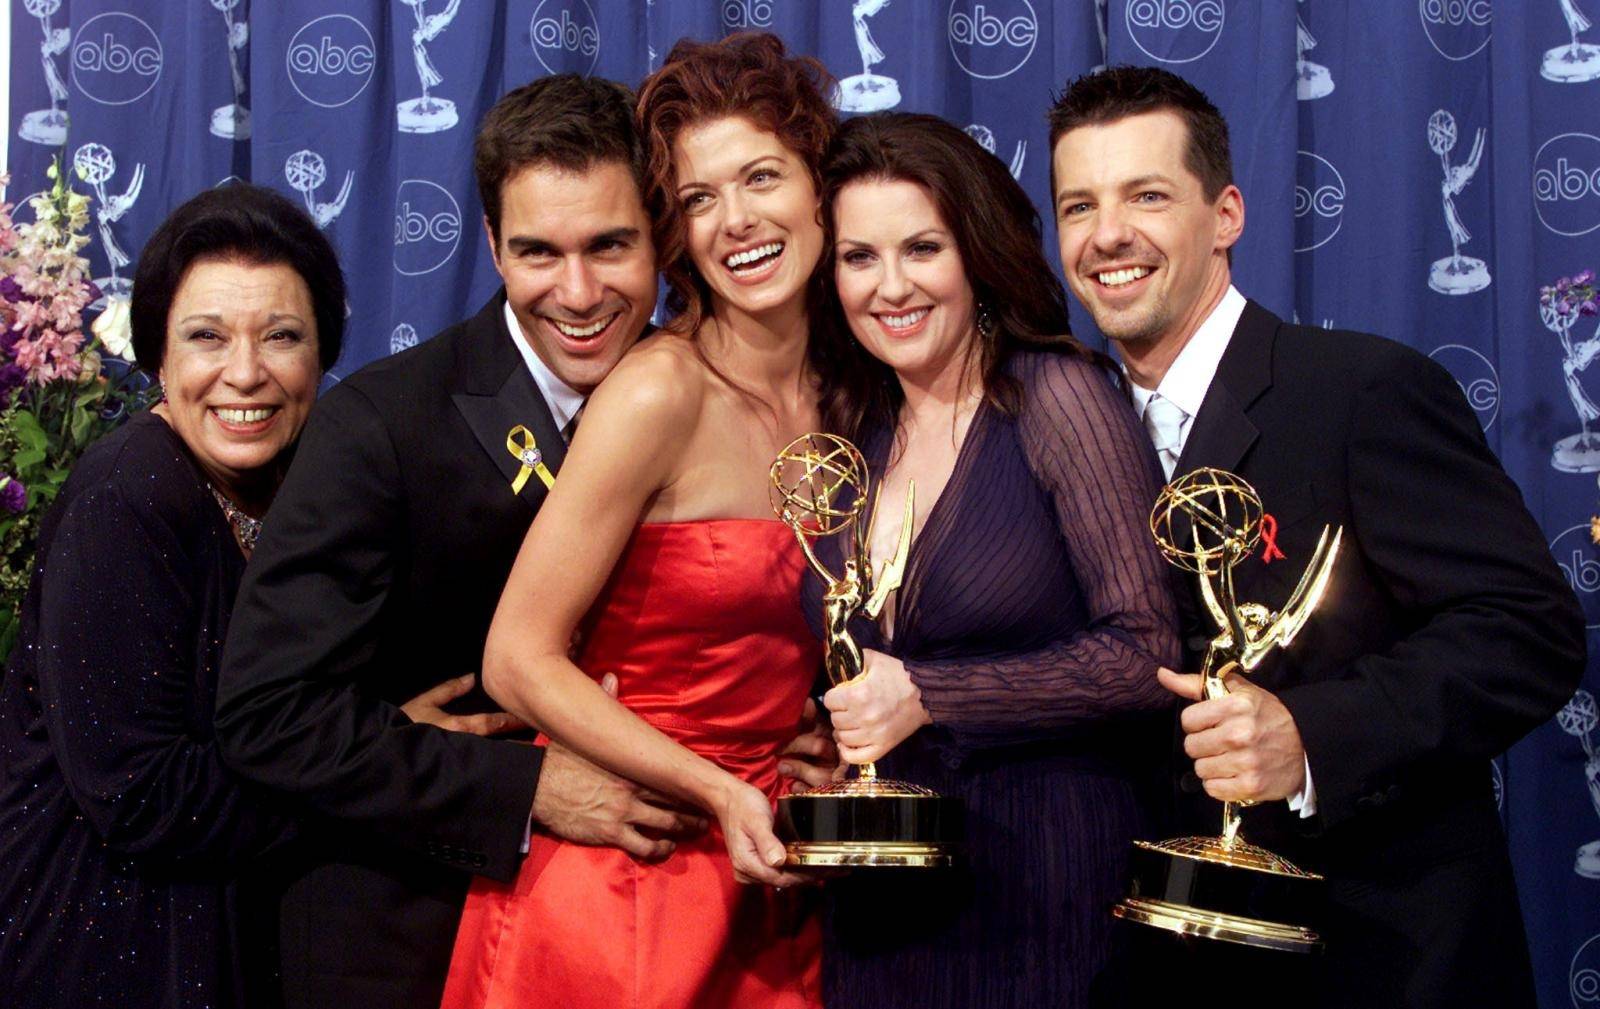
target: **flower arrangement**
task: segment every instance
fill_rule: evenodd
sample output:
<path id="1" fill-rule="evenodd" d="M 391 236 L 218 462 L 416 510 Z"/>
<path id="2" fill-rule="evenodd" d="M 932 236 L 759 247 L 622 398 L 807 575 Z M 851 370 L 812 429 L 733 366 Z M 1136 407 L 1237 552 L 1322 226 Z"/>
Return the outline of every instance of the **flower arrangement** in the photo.
<path id="1" fill-rule="evenodd" d="M 1540 287 L 1540 312 L 1560 324 L 1562 330 L 1570 329 L 1580 316 L 1600 316 L 1600 297 L 1595 284 L 1595 272 L 1589 268 L 1571 277 L 1561 277 L 1553 285 Z"/>
<path id="2" fill-rule="evenodd" d="M 29 200 L 36 220 L 17 224 L 11 217 L 12 204 L 0 204 L 0 661 L 8 656 L 17 633 L 21 607 L 33 564 L 40 521 L 85 447 L 120 422 L 132 408 L 143 404 L 148 383 L 130 369 L 127 301 L 111 300 L 86 335 L 83 315 L 100 296 L 81 253 L 88 241 L 89 198 L 74 191 L 57 162 L 47 172 L 52 187 Z"/>

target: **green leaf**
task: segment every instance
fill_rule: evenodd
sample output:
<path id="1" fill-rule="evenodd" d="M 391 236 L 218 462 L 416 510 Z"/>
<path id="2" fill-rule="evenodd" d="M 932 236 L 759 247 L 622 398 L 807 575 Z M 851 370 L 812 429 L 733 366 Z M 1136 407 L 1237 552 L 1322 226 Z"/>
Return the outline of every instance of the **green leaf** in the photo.
<path id="1" fill-rule="evenodd" d="M 43 451 L 47 446 L 48 438 L 35 415 L 28 411 L 20 410 L 12 415 L 12 427 L 18 440 L 27 448 Z"/>
<path id="2" fill-rule="evenodd" d="M 36 448 L 32 446 L 17 453 L 12 460 L 12 464 L 20 474 L 44 462 L 46 453 L 42 445 Z"/>
<path id="3" fill-rule="evenodd" d="M 88 411 L 79 409 L 74 412 L 71 419 L 70 430 L 72 440 L 80 449 L 85 445 L 96 416 Z"/>

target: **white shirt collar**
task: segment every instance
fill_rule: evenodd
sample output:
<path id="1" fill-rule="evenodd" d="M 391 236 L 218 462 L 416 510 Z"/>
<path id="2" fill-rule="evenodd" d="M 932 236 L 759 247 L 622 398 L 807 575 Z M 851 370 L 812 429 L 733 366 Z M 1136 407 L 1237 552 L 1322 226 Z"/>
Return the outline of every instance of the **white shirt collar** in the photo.
<path id="1" fill-rule="evenodd" d="M 510 338 L 521 354 L 540 392 L 551 411 L 556 427 L 563 430 L 584 405 L 585 395 L 572 388 L 559 379 L 537 355 L 523 334 L 519 323 L 508 301 L 504 305 L 504 317 Z"/>
<path id="2" fill-rule="evenodd" d="M 1150 390 L 1130 381 L 1136 411 L 1142 419 L 1150 399 L 1157 394 L 1179 406 L 1187 414 L 1182 433 L 1186 437 L 1193 418 L 1198 412 L 1247 303 L 1243 295 L 1231 283 L 1223 297 L 1179 353 L 1155 390 Z"/>

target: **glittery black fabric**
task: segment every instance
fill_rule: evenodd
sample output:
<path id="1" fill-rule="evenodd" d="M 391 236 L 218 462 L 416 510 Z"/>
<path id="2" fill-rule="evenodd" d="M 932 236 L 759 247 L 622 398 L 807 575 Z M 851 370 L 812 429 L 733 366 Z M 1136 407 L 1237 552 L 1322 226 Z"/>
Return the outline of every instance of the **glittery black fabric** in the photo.
<path id="1" fill-rule="evenodd" d="M 270 901 L 251 900 L 259 857 L 286 839 L 292 827 L 263 796 L 223 769 L 211 734 L 217 662 L 245 559 L 184 445 L 160 418 L 144 413 L 86 452 L 45 521 L 17 648 L 0 686 L 0 1003 L 6 1006 L 231 1007 L 270 1004 Z"/>

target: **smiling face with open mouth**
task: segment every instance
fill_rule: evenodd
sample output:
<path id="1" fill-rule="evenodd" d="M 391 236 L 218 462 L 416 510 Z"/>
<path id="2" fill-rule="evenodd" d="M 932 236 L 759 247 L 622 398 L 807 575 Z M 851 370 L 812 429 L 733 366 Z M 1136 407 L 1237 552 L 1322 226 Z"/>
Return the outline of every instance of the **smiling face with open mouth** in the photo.
<path id="1" fill-rule="evenodd" d="M 1174 357 L 1225 291 L 1230 280 L 1227 252 L 1243 230 L 1243 203 L 1236 187 L 1228 186 L 1213 199 L 1207 199 L 1200 179 L 1185 163 L 1188 128 L 1177 113 L 1163 110 L 1129 116 L 1109 123 L 1080 126 L 1061 135 L 1053 152 L 1056 220 L 1061 261 L 1067 284 L 1106 336 L 1123 344 L 1164 345 Z"/>
<path id="2" fill-rule="evenodd" d="M 834 276 L 840 302 L 852 333 L 872 355 L 892 367 L 902 378 L 927 387 L 963 366 L 974 344 L 975 298 L 953 236 L 928 193 L 918 184 L 901 180 L 864 179 L 844 185 L 835 199 L 833 210 L 836 234 Z"/>
<path id="3" fill-rule="evenodd" d="M 166 344 L 159 373 L 166 399 L 157 410 L 184 442 L 214 485 L 240 503 L 257 499 L 254 489 L 298 436 L 314 402 L 321 373 L 315 315 L 308 286 L 294 268 L 285 263 L 251 264 L 226 258 L 194 262 L 184 275 L 169 307 Z"/>
<path id="4" fill-rule="evenodd" d="M 578 172 L 543 164 L 530 165 L 513 174 L 502 184 L 499 240 L 486 225 L 495 262 L 522 334 L 542 362 L 565 384 L 585 394 L 594 389 L 643 331 L 656 300 L 655 253 L 639 188 L 626 165 L 602 161 Z"/>
<path id="5" fill-rule="evenodd" d="M 674 142 L 674 170 L 688 226 L 687 244 L 690 257 L 715 298 L 743 314 L 757 316 L 803 303 L 806 285 L 816 266 L 822 247 L 819 199 L 806 164 L 775 135 L 740 117 L 721 117 L 684 127 Z"/>

